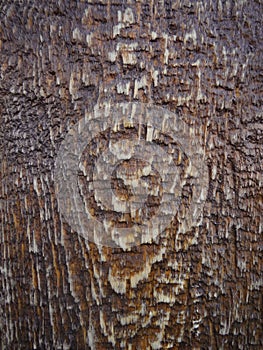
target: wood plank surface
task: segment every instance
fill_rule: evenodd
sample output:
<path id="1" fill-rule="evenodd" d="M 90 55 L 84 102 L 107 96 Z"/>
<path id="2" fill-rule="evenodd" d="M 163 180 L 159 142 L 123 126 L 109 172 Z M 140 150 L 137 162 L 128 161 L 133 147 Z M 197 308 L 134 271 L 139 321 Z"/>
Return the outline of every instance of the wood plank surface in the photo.
<path id="1" fill-rule="evenodd" d="M 1 168 L 0 217 L 1 223 L 0 246 L 0 349 L 263 349 L 262 292 L 262 198 L 263 151 L 262 94 L 262 1 L 206 0 L 145 1 L 97 0 L 76 1 L 4 0 L 0 2 L 0 136 Z M 172 223 L 156 241 L 137 245 L 128 250 L 98 245 L 76 232 L 59 211 L 54 178 L 55 164 L 60 147 L 72 128 L 99 105 L 113 106 L 123 102 L 142 103 L 165 108 L 194 130 L 192 138 L 198 138 L 204 150 L 203 162 L 208 177 L 205 201 L 202 205 L 202 221 L 185 231 L 180 231 L 180 220 L 176 214 Z M 190 182 L 182 188 L 180 211 L 187 217 L 191 195 L 195 185 Z M 119 195 L 125 190 L 115 186 Z"/>

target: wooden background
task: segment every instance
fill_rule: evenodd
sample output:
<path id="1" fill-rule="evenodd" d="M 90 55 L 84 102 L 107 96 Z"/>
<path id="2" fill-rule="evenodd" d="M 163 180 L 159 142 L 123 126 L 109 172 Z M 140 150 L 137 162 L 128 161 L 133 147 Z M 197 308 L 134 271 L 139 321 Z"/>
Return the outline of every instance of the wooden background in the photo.
<path id="1" fill-rule="evenodd" d="M 97 0 L 77 1 L 3 0 L 0 4 L 0 80 L 1 187 L 0 282 L 0 333 L 2 349 L 256 349 L 262 349 L 262 211 L 263 132 L 262 121 L 262 1 L 182 0 L 143 1 Z M 70 128 L 97 105 L 106 100 L 149 102 L 164 107 L 188 120 L 198 120 L 204 131 L 205 160 L 209 171 L 209 185 L 202 225 L 194 228 L 181 238 L 181 249 L 176 241 L 176 223 L 157 244 L 145 244 L 126 252 L 120 249 L 100 248 L 74 232 L 59 214 L 54 189 L 54 162 L 60 145 Z M 196 242 L 189 246 L 183 243 L 193 234 L 197 235 Z"/>

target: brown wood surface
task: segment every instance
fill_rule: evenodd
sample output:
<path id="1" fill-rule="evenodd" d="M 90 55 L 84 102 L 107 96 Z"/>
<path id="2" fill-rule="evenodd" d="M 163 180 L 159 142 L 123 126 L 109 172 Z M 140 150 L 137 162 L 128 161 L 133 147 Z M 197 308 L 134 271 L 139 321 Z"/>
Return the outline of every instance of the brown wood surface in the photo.
<path id="1" fill-rule="evenodd" d="M 262 105 L 262 0 L 200 0 L 150 1 L 93 0 L 79 1 L 1 0 L 0 5 L 0 80 L 1 187 L 0 282 L 0 349 L 259 349 L 263 348 L 262 317 L 262 174 L 263 170 Z M 209 184 L 202 223 L 183 235 L 177 235 L 178 224 L 176 220 L 159 242 L 137 246 L 128 251 L 98 246 L 75 232 L 59 213 L 54 187 L 54 163 L 60 146 L 71 127 L 103 101 L 152 103 L 174 112 L 187 122 L 198 120 L 205 149 L 205 163 L 208 168 Z"/>

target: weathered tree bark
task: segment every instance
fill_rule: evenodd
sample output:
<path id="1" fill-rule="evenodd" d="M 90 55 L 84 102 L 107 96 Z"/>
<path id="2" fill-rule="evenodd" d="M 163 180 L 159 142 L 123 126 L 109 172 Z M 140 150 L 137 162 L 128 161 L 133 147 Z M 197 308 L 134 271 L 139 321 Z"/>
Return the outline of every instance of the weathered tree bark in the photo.
<path id="1" fill-rule="evenodd" d="M 0 323 L 1 349 L 259 349 L 263 347 L 262 294 L 262 174 L 263 170 L 262 105 L 262 2 L 257 0 L 140 1 L 102 0 L 71 1 L 3 0 L 0 5 L 0 64 L 1 172 Z M 71 127 L 104 101 L 119 102 L 141 102 L 161 106 L 179 115 L 186 124 L 197 123 L 205 152 L 204 165 L 208 168 L 209 183 L 201 224 L 179 236 L 177 220 L 157 242 L 137 246 L 128 251 L 96 245 L 74 231 L 59 212 L 54 184 L 54 164 L 60 146 Z M 187 211 L 187 200 L 180 205 Z M 191 192 L 191 186 L 186 186 L 183 191 Z"/>

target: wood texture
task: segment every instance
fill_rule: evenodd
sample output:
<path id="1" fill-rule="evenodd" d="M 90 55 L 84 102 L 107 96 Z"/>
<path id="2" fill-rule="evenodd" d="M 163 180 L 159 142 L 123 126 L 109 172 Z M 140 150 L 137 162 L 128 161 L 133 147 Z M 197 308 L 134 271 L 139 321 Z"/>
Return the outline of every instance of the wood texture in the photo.
<path id="1" fill-rule="evenodd" d="M 73 1 L 13 1 L 3 0 L 0 5 L 0 75 L 1 193 L 0 280 L 0 333 L 2 349 L 259 349 L 263 348 L 262 335 L 262 214 L 263 210 L 262 175 L 263 170 L 262 105 L 262 0 L 137 1 L 103 0 Z M 205 162 L 209 170 L 209 185 L 202 225 L 177 238 L 177 220 L 157 243 L 140 245 L 129 251 L 97 246 L 74 232 L 59 213 L 55 194 L 53 172 L 57 153 L 70 128 L 97 105 L 106 101 L 113 103 L 136 101 L 162 106 L 182 117 L 187 124 L 196 119 L 201 127 L 205 150 Z M 197 237 L 190 246 L 184 243 L 192 237 Z M 186 198 L 192 186 L 184 188 Z"/>

